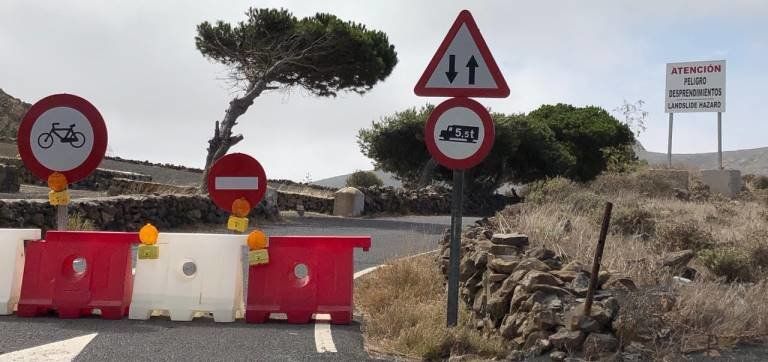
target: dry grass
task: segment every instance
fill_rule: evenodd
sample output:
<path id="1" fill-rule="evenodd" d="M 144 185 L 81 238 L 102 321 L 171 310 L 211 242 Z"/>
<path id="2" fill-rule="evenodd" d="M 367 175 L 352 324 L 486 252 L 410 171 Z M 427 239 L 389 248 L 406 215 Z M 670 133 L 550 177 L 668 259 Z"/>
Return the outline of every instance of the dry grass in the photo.
<path id="1" fill-rule="evenodd" d="M 685 349 L 691 340 L 701 341 L 702 335 L 710 343 L 723 344 L 768 335 L 768 274 L 768 209 L 758 191 L 734 201 L 711 196 L 700 201 L 685 201 L 674 198 L 671 188 L 641 172 L 633 175 L 605 175 L 590 184 L 582 185 L 562 179 L 554 179 L 531 188 L 526 203 L 501 212 L 496 220 L 498 229 L 503 232 L 519 231 L 529 235 L 534 246 L 540 245 L 557 251 L 567 260 L 577 260 L 591 265 L 604 201 L 614 202 L 614 219 L 603 257 L 603 269 L 632 277 L 641 288 L 640 294 L 631 298 L 636 302 L 644 300 L 643 293 L 652 295 L 660 290 L 676 295 L 676 304 L 668 310 L 647 305 L 631 307 L 640 321 L 659 321 L 655 329 L 666 327 L 671 329 L 665 348 Z M 709 268 L 718 279 L 699 278 L 682 287 L 672 284 L 668 274 L 659 264 L 665 251 L 692 249 L 697 251 L 697 259 Z M 572 227 L 563 228 L 566 219 Z"/>
<path id="2" fill-rule="evenodd" d="M 438 360 L 446 358 L 452 354 L 456 355 L 471 354 L 486 358 L 503 357 L 508 352 L 502 339 L 496 336 L 484 336 L 472 326 L 468 312 L 462 305 L 459 326 L 452 329 L 446 328 L 446 295 L 444 287 L 444 280 L 433 254 L 397 261 L 364 277 L 356 285 L 356 306 L 365 314 L 364 332 L 369 346 L 379 352 L 426 360 Z"/>

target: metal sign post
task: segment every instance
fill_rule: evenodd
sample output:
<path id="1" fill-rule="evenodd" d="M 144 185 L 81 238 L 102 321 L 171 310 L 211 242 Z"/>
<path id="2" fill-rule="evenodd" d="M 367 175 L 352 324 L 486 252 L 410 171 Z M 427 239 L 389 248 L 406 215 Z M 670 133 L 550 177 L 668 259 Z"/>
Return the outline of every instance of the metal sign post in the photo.
<path id="1" fill-rule="evenodd" d="M 68 224 L 68 205 L 58 205 L 56 208 L 56 220 L 57 230 L 62 231 L 66 231 Z"/>
<path id="2" fill-rule="evenodd" d="M 414 88 L 414 93 L 420 96 L 456 97 L 443 102 L 432 111 L 425 125 L 424 138 L 428 150 L 433 159 L 442 166 L 453 170 L 453 191 L 447 303 L 447 326 L 452 327 L 458 324 L 460 264 L 464 171 L 477 165 L 489 154 L 495 139 L 495 131 L 492 118 L 486 107 L 468 97 L 507 97 L 510 91 L 470 12 L 462 10 Z"/>
<path id="3" fill-rule="evenodd" d="M 673 124 L 673 113 L 669 113 L 669 125 L 668 146 L 668 168 L 672 169 L 672 146 Z"/>
<path id="4" fill-rule="evenodd" d="M 718 140 L 718 162 L 719 168 L 720 170 L 724 169 L 723 165 L 722 150 L 722 112 L 718 112 L 717 115 Z"/>
<path id="5" fill-rule="evenodd" d="M 463 198 L 464 170 L 453 170 L 453 193 L 451 223 L 450 255 L 448 275 L 447 317 L 447 326 L 456 326 L 458 321 L 458 307 L 459 285 L 461 241 L 462 220 Z"/>

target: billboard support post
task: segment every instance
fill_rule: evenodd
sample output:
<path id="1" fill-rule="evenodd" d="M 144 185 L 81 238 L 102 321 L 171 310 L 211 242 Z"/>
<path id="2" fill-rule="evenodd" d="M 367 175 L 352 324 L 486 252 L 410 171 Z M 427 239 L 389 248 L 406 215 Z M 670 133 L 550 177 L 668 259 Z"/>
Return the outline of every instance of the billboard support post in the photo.
<path id="1" fill-rule="evenodd" d="M 667 154 L 668 162 L 668 168 L 672 169 L 672 146 L 673 124 L 673 113 L 669 112 L 669 124 L 668 145 L 668 156 Z"/>
<path id="2" fill-rule="evenodd" d="M 717 114 L 717 118 L 718 140 L 718 162 L 719 168 L 720 170 L 724 169 L 723 165 L 722 150 L 722 112 L 718 112 Z"/>

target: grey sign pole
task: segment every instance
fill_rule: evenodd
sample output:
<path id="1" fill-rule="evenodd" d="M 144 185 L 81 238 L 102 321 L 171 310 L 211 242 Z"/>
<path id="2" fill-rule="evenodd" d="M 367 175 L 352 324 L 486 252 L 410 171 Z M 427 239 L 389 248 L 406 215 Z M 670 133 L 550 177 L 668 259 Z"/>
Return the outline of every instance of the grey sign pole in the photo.
<path id="1" fill-rule="evenodd" d="M 453 194 L 451 226 L 450 255 L 448 277 L 447 314 L 447 325 L 450 327 L 456 326 L 458 321 L 460 259 L 461 245 L 462 215 L 464 174 L 464 170 L 453 170 Z"/>
<path id="2" fill-rule="evenodd" d="M 722 147 L 722 112 L 718 112 L 717 114 L 718 144 L 718 162 L 719 168 L 721 171 L 724 167 L 723 168 Z"/>
<path id="3" fill-rule="evenodd" d="M 65 231 L 67 229 L 68 219 L 68 205 L 57 205 L 56 208 L 56 216 L 57 230 L 61 231 Z"/>
<path id="4" fill-rule="evenodd" d="M 672 169 L 672 146 L 673 124 L 673 114 L 671 111 L 669 114 L 669 124 L 668 145 L 668 168 Z"/>

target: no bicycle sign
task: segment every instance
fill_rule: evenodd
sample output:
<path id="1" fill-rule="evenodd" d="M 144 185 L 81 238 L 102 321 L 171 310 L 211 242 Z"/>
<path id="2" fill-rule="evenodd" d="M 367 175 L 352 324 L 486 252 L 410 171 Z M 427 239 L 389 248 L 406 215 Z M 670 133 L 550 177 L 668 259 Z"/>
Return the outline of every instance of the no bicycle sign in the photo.
<path id="1" fill-rule="evenodd" d="M 107 146 L 107 131 L 105 123 L 101 115 L 95 107 L 85 99 L 69 94 L 56 94 L 44 98 L 33 105 L 25 115 L 19 127 L 17 140 L 19 153 L 26 167 L 37 177 L 44 180 L 53 172 L 58 172 L 64 175 L 69 183 L 75 182 L 84 178 L 97 168 L 105 154 Z"/>

